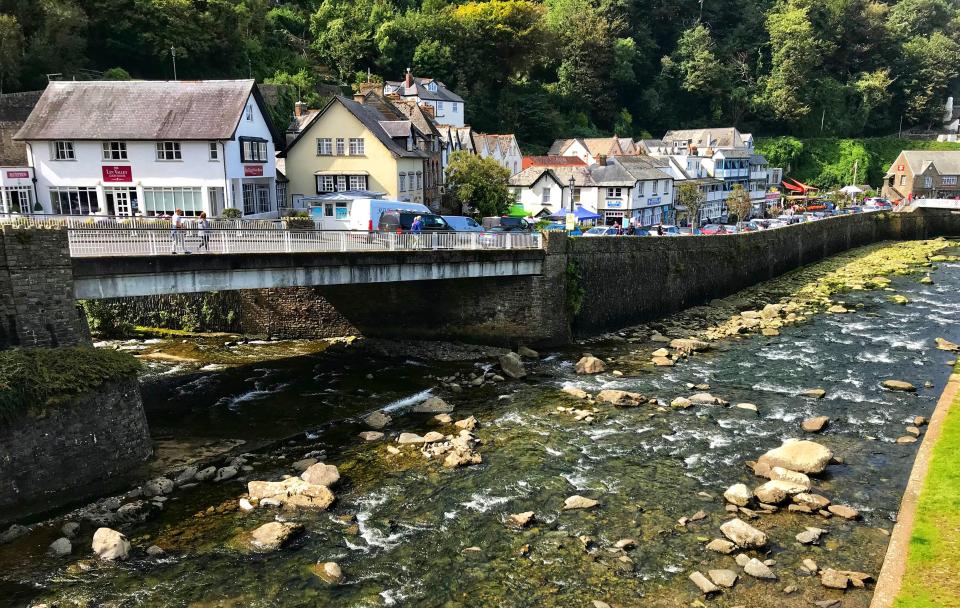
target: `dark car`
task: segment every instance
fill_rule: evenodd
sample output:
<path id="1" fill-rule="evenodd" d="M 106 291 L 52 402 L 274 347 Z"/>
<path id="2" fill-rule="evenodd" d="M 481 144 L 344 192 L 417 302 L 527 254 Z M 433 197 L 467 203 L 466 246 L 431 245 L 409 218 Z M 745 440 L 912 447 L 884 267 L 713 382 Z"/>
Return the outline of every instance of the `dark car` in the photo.
<path id="1" fill-rule="evenodd" d="M 533 226 L 523 218 L 515 217 L 503 216 L 501 217 L 487 217 L 483 218 L 483 226 L 487 231 L 491 230 L 499 232 L 532 232 Z"/>
<path id="2" fill-rule="evenodd" d="M 439 215 L 419 212 L 400 210 L 386 210 L 381 214 L 378 226 L 378 231 L 391 232 L 409 232 L 415 218 L 420 215 L 423 224 L 423 231 L 453 231 L 452 227 Z"/>

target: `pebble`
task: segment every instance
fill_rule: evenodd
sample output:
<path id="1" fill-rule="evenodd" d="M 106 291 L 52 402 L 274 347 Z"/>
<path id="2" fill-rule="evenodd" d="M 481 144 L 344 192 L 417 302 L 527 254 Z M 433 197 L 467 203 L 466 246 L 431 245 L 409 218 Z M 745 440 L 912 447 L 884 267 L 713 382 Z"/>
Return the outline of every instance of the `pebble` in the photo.
<path id="1" fill-rule="evenodd" d="M 776 575 L 772 571 L 769 566 L 755 558 L 752 558 L 743 566 L 744 572 L 753 577 L 763 579 L 776 579 Z"/>
<path id="2" fill-rule="evenodd" d="M 859 516 L 859 512 L 849 506 L 841 505 L 830 505 L 827 509 L 830 513 L 849 520 L 857 519 Z"/>
<path id="3" fill-rule="evenodd" d="M 738 576 L 733 570 L 725 569 L 715 569 L 708 572 L 709 577 L 713 583 L 721 587 L 732 588 L 736 583 Z"/>
<path id="4" fill-rule="evenodd" d="M 699 571 L 695 571 L 688 576 L 689 580 L 695 584 L 699 588 L 702 593 L 706 595 L 720 591 L 720 588 L 718 587 Z"/>

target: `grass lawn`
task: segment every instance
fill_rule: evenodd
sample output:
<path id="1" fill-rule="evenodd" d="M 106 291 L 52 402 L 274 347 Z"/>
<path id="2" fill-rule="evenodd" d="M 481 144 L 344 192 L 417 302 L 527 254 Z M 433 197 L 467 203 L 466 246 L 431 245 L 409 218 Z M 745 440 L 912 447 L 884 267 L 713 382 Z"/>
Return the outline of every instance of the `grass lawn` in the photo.
<path id="1" fill-rule="evenodd" d="M 901 590 L 894 604 L 895 608 L 935 608 L 960 607 L 960 394 L 953 402 L 942 429 L 942 433 L 934 449 L 928 473 L 921 492 L 913 532 L 910 540 L 908 560 Z M 960 365 L 955 370 L 960 372 Z"/>

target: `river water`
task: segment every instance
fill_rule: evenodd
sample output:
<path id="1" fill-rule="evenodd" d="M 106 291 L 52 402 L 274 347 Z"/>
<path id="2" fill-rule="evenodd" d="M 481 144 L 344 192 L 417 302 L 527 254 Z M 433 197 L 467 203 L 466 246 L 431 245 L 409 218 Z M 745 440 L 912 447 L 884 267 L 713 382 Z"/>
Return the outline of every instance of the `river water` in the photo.
<path id="1" fill-rule="evenodd" d="M 492 360 L 436 363 L 405 357 L 379 357 L 351 348 L 172 378 L 145 394 L 155 435 L 245 439 L 257 447 L 247 479 L 279 479 L 299 457 L 322 450 L 321 459 L 341 467 L 336 503 L 328 512 L 287 515 L 307 529 L 293 547 L 261 556 L 238 551 L 232 538 L 276 517 L 268 508 L 242 513 L 235 506 L 245 487 L 240 480 L 175 492 L 160 515 L 126 531 L 137 549 L 124 564 L 84 566 L 93 527 L 84 528 L 71 559 L 43 555 L 63 518 L 12 545 L 0 547 L 0 604 L 19 606 L 45 601 L 61 606 L 381 606 L 452 607 L 591 606 L 594 599 L 616 606 L 687 606 L 699 599 L 712 606 L 802 607 L 817 599 L 842 598 L 844 608 L 867 607 L 873 590 L 830 591 L 798 569 L 804 557 L 826 567 L 878 573 L 906 479 L 919 444 L 895 444 L 914 415 L 929 416 L 949 374 L 952 354 L 933 349 L 936 336 L 960 343 L 960 263 L 943 262 L 930 272 L 933 284 L 919 283 L 920 274 L 893 277 L 891 287 L 910 300 L 905 306 L 890 302 L 886 290 L 851 292 L 840 297 L 856 314 L 813 316 L 808 323 L 783 328 L 779 336 L 720 341 L 710 350 L 668 369 L 648 366 L 651 326 L 679 336 L 669 319 L 543 355 L 525 380 L 494 383 L 452 394 L 432 377 L 491 370 Z M 758 581 L 742 574 L 736 587 L 706 600 L 686 578 L 691 571 L 736 567 L 733 558 L 704 550 L 727 518 L 721 494 L 732 483 L 761 484 L 743 463 L 801 433 L 800 421 L 814 415 L 830 415 L 830 426 L 816 438 L 843 460 L 815 479 L 816 491 L 859 510 L 863 519 L 851 522 L 781 511 L 749 522 L 771 535 L 768 551 L 750 554 L 773 560 L 778 581 Z M 433 393 L 455 405 L 454 419 L 477 416 L 483 464 L 448 470 L 408 448 L 401 456 L 387 454 L 385 442 L 360 442 L 361 414 L 386 406 L 395 417 L 389 432 L 440 430 L 430 415 L 404 414 L 407 407 Z M 591 424 L 556 410 L 557 406 L 584 405 L 559 390 L 569 384 L 593 393 L 605 387 L 658 397 L 665 405 L 618 409 L 603 404 Z M 701 383 L 730 403 L 756 403 L 759 412 L 707 405 L 672 411 L 670 400 L 698 392 L 687 385 Z M 607 374 L 577 376 L 572 364 L 586 351 L 607 360 Z M 332 588 L 313 574 L 310 566 L 329 561 L 340 564 L 347 583 Z M 808 524 L 829 530 L 819 546 L 803 547 L 792 538 Z M 562 511 L 563 500 L 574 493 L 601 501 L 590 511 Z M 506 515 L 534 510 L 538 522 L 523 531 L 504 525 Z M 884 391 L 879 382 L 893 377 L 918 386 L 916 394 Z M 625 537 L 638 541 L 627 565 L 613 543 Z M 142 550 L 153 543 L 167 550 L 162 558 L 147 557 Z M 797 396 L 815 386 L 828 391 L 821 400 Z M 706 518 L 683 526 L 676 521 L 702 510 Z M 589 548 L 578 537 L 591 536 Z"/>

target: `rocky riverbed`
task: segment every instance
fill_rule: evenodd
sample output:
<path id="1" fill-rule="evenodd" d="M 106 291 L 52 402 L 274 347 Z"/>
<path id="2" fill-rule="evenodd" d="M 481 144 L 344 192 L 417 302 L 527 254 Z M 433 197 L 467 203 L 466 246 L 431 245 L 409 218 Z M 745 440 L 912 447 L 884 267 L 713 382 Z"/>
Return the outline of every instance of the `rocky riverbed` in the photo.
<path id="1" fill-rule="evenodd" d="M 867 606 L 916 447 L 960 341 L 960 268 L 952 242 L 928 241 L 879 245 L 856 250 L 706 306 L 550 353 L 441 347 L 443 362 L 432 360 L 431 348 L 337 346 L 258 363 L 231 362 L 226 368 L 176 370 L 146 395 L 151 424 L 158 435 L 234 442 L 222 453 L 208 454 L 193 466 L 180 462 L 127 493 L 8 532 L 0 549 L 0 595 L 16 606 L 317 606 L 751 606 Z"/>

